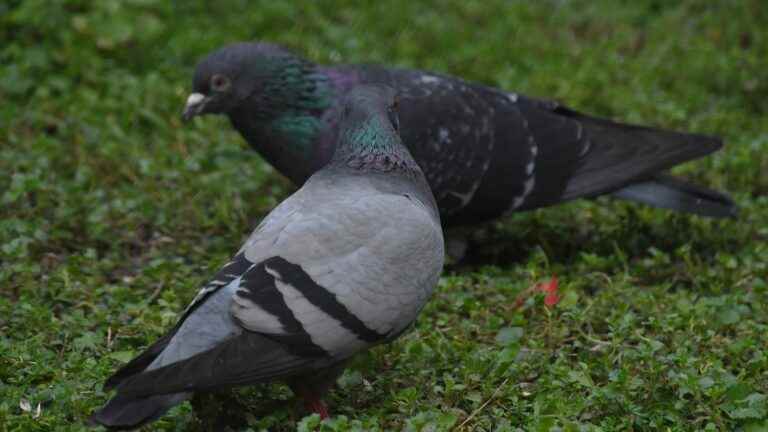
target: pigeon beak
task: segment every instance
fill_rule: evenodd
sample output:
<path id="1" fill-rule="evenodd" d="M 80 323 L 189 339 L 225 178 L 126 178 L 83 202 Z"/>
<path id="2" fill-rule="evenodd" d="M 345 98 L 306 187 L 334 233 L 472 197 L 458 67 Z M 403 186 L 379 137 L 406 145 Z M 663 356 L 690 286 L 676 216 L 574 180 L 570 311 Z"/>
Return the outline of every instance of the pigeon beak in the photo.
<path id="1" fill-rule="evenodd" d="M 182 116 L 183 121 L 187 122 L 197 115 L 201 114 L 203 109 L 207 103 L 209 99 L 200 93 L 191 93 L 188 98 Z"/>

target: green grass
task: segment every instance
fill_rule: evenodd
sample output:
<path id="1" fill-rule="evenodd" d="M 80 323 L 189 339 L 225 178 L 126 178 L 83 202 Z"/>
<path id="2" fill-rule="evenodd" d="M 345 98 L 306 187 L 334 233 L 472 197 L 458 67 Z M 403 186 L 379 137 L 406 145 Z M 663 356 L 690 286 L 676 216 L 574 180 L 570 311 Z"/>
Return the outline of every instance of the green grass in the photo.
<path id="1" fill-rule="evenodd" d="M 511 1 L 377 2 L 363 7 L 352 1 L 285 2 L 77 1 L 9 0 L 0 5 L 0 267 L 0 431 L 81 431 L 88 414 L 107 399 L 100 385 L 109 374 L 169 328 L 200 285 L 232 254 L 259 219 L 291 191 L 291 186 L 251 152 L 223 118 L 205 118 L 185 127 L 179 120 L 195 60 L 225 42 L 257 38 L 279 42 L 322 62 L 377 62 L 442 71 L 529 94 L 559 99 L 578 109 L 626 121 L 722 135 L 728 144 L 722 153 L 678 169 L 681 174 L 732 193 L 743 209 L 737 221 L 712 221 L 606 200 L 580 202 L 512 217 L 475 233 L 480 264 L 447 271 L 413 332 L 358 359 L 329 398 L 334 417 L 321 430 L 471 430 L 475 431 L 764 430 L 768 429 L 768 103 L 768 10 L 762 0 Z M 285 387 L 276 385 L 238 391 L 235 397 L 252 409 L 247 421 L 251 430 L 311 430 L 319 421 L 296 410 Z M 537 295 L 515 310 L 516 295 L 556 273 L 560 279 L 564 301 L 549 310 Z M 189 403 L 176 408 L 147 430 L 203 430 Z M 265 411 L 265 399 L 287 401 Z"/>

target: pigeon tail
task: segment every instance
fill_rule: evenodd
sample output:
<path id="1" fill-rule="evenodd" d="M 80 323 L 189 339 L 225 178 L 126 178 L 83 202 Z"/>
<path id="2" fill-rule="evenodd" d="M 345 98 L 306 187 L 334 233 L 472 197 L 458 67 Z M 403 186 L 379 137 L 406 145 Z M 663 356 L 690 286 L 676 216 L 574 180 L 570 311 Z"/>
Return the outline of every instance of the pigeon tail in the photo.
<path id="1" fill-rule="evenodd" d="M 650 179 L 631 184 L 613 193 L 614 197 L 644 204 L 655 207 L 673 210 L 707 217 L 718 218 L 735 217 L 738 213 L 738 208 L 731 198 L 719 192 L 689 183 L 677 178 L 667 175 L 658 175 Z"/>
<path id="2" fill-rule="evenodd" d="M 108 378 L 104 385 L 104 390 L 110 390 L 115 388 L 125 380 L 144 371 L 157 357 L 167 346 L 178 329 L 179 325 L 177 326 L 160 339 L 154 343 L 137 357 L 133 359 Z"/>
<path id="3" fill-rule="evenodd" d="M 192 393 L 180 393 L 152 396 L 144 398 L 135 398 L 127 397 L 118 393 L 105 406 L 93 413 L 89 421 L 94 425 L 101 425 L 113 430 L 124 430 L 137 428 L 158 418 L 171 408 L 189 398 Z"/>
<path id="4" fill-rule="evenodd" d="M 588 116 L 563 107 L 556 107 L 555 112 L 578 122 L 584 130 L 581 140 L 583 156 L 580 156 L 577 167 L 569 179 L 562 197 L 565 200 L 583 197 L 592 197 L 606 193 L 610 193 L 636 182 L 642 182 L 676 165 L 708 155 L 722 147 L 722 140 L 718 137 L 699 134 L 683 133 L 620 123 Z"/>

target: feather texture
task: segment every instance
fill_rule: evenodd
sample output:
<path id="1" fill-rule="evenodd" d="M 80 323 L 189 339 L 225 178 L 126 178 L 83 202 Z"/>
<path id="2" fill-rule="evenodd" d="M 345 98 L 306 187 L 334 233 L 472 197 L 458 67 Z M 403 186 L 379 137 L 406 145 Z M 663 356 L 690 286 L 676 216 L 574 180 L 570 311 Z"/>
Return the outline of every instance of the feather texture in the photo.
<path id="1" fill-rule="evenodd" d="M 718 138 L 629 125 L 588 116 L 556 103 L 532 98 L 436 73 L 369 65 L 316 66 L 284 50 L 261 44 L 238 44 L 224 47 L 208 56 L 198 65 L 194 87 L 195 92 L 205 92 L 199 76 L 236 70 L 239 86 L 257 88 L 248 97 L 210 108 L 201 113 L 227 113 L 235 127 L 253 147 L 281 172 L 299 185 L 331 159 L 337 142 L 340 102 L 354 86 L 361 84 L 385 84 L 395 89 L 403 102 L 399 122 L 401 138 L 426 175 L 446 226 L 476 224 L 513 212 L 536 209 L 579 198 L 589 198 L 604 194 L 670 209 L 713 217 L 733 215 L 736 207 L 731 200 L 708 199 L 722 194 L 712 191 L 690 195 L 691 190 L 704 191 L 703 187 L 693 187 L 682 181 L 666 182 L 665 191 L 674 189 L 675 193 L 660 193 L 661 189 L 646 189 L 643 194 L 625 193 L 622 189 L 647 180 L 680 163 L 701 157 L 719 149 L 722 144 Z M 273 125 L 286 115 L 316 119 L 311 133 L 293 131 Z M 300 75 L 290 63 L 286 59 L 302 65 Z M 693 200 L 699 200 L 703 205 L 688 205 Z"/>
<path id="2" fill-rule="evenodd" d="M 342 120 L 345 128 L 334 159 L 266 217 L 231 260 L 200 291 L 171 331 L 111 377 L 105 386 L 118 392 L 91 420 L 111 428 L 133 428 L 153 420 L 195 392 L 280 379 L 288 381 L 297 393 L 312 400 L 311 406 L 326 408 L 316 399 L 328 389 L 352 354 L 396 337 L 413 322 L 436 285 L 443 265 L 444 246 L 438 211 L 425 178 L 398 137 L 390 109 L 395 98 L 391 88 L 368 86 L 355 90 L 348 99 Z"/>

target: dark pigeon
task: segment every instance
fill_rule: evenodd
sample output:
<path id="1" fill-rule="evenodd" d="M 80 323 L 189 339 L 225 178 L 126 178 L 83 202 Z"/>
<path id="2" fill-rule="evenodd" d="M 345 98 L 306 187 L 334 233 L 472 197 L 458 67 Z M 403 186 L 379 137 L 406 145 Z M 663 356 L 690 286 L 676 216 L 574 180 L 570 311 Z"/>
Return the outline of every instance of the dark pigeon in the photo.
<path id="1" fill-rule="evenodd" d="M 346 361 L 357 352 L 397 338 L 414 320 L 436 286 L 443 265 L 444 247 L 438 210 L 423 174 L 396 133 L 397 123 L 393 105 L 393 89 L 382 86 L 360 86 L 348 92 L 340 106 L 338 143 L 329 164 L 309 178 L 301 188 L 272 211 L 255 230 L 241 249 L 197 295 L 174 328 L 108 379 L 104 388 L 117 390 L 116 395 L 92 416 L 92 422 L 112 428 L 134 428 L 162 416 L 169 408 L 190 398 L 193 392 L 284 379 L 313 411 L 328 416 L 321 398 L 342 371 Z"/>
<path id="2" fill-rule="evenodd" d="M 270 163 L 299 186 L 332 157 L 337 132 L 335 114 L 344 95 L 359 83 L 383 83 L 396 89 L 405 103 L 400 116 L 402 139 L 423 170 L 434 193 L 444 223 L 449 226 L 481 223 L 513 212 L 535 209 L 579 198 L 588 198 L 606 194 L 650 205 L 710 217 L 735 216 L 736 206 L 726 195 L 673 178 L 662 172 L 676 165 L 712 153 L 723 146 L 718 137 L 681 133 L 618 123 L 585 115 L 554 102 L 540 100 L 435 73 L 367 65 L 320 67 L 275 45 L 264 43 L 237 43 L 217 50 L 198 63 L 184 118 L 207 113 L 226 114 L 239 132 Z"/>

